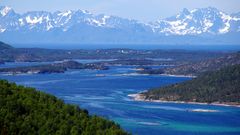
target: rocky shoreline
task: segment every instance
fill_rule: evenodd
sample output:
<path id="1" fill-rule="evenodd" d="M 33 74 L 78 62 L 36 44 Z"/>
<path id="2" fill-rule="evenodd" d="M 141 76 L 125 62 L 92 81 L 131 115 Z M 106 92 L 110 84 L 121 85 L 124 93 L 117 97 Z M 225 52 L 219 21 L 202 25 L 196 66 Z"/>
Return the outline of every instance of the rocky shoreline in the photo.
<path id="1" fill-rule="evenodd" d="M 198 76 L 192 75 L 179 75 L 165 74 L 160 74 L 160 75 L 172 77 L 185 77 L 192 78 L 196 78 Z"/>
<path id="2" fill-rule="evenodd" d="M 218 102 L 209 103 L 201 102 L 195 102 L 189 101 L 191 102 L 183 101 L 172 101 L 162 100 L 158 100 L 146 99 L 145 95 L 140 93 L 136 93 L 138 94 L 129 94 L 128 96 L 132 98 L 135 101 L 151 102 L 167 103 L 171 103 L 184 104 L 191 104 L 206 105 L 224 106 L 229 106 L 240 107 L 240 103 L 232 102 L 226 102 L 222 103 Z M 201 111 L 204 112 L 204 111 L 205 110 Z"/>

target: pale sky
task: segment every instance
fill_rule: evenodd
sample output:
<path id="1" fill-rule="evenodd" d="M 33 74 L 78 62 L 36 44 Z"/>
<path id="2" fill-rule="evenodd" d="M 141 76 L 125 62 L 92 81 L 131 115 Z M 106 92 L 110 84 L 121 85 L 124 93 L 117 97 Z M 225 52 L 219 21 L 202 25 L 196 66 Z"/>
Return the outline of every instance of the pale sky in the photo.
<path id="1" fill-rule="evenodd" d="M 54 12 L 54 11 L 58 10 L 62 11 L 71 9 L 72 10 L 82 9 L 83 10 L 87 10 L 95 14 L 101 14 L 101 13 L 109 15 L 114 15 L 126 18 L 135 19 L 142 21 L 148 22 L 149 21 L 153 21 L 174 15 L 181 11 L 184 7 L 190 10 L 196 8 L 214 7 L 228 13 L 233 13 L 240 12 L 240 0 L 0 0 L 0 6 L 9 6 L 13 8 L 16 12 L 21 13 L 28 11 L 39 11 L 41 10 Z"/>

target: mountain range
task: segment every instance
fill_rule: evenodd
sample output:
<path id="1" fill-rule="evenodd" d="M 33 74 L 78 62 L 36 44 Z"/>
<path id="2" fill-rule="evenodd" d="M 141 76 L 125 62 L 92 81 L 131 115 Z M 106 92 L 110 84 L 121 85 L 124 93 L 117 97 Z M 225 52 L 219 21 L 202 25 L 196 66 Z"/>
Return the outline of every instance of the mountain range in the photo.
<path id="1" fill-rule="evenodd" d="M 21 14 L 17 13 L 11 8 L 3 5 L 0 9 L 0 37 L 1 41 L 12 43 L 50 43 L 63 44 L 67 43 L 80 44 L 156 44 L 162 44 L 166 45 L 171 44 L 175 45 L 178 44 L 207 44 L 205 45 L 214 44 L 235 45 L 240 43 L 240 13 L 228 14 L 213 7 L 194 9 L 190 11 L 188 9 L 184 9 L 176 15 L 168 18 L 162 19 L 152 22 L 146 23 L 136 20 L 123 18 L 115 16 L 110 16 L 102 14 L 96 15 L 84 10 L 78 10 L 74 11 L 72 10 L 51 12 L 41 11 L 32 11 Z"/>

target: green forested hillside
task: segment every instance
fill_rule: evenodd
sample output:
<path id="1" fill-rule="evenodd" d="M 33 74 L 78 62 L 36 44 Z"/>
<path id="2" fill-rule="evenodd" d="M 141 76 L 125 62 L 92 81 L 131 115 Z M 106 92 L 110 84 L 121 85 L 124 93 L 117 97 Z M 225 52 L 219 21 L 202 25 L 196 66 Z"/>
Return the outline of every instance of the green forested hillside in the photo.
<path id="1" fill-rule="evenodd" d="M 171 68 L 168 68 L 164 70 L 164 73 L 168 74 L 181 75 L 199 75 L 205 72 L 210 71 L 215 71 L 227 66 L 230 66 L 240 64 L 240 52 L 235 52 L 237 53 L 234 53 L 222 56 L 222 57 L 205 60 L 202 60 L 202 61 L 185 64 Z"/>
<path id="2" fill-rule="evenodd" d="M 86 110 L 83 110 L 76 106 L 72 105 L 66 104 L 61 100 L 58 99 L 54 96 L 37 91 L 33 88 L 28 88 L 11 83 L 4 80 L 0 80 L 0 134 L 3 135 L 13 134 L 30 135 L 51 135 L 55 134 L 64 135 L 75 135 L 79 134 L 88 135 L 109 135 L 107 134 L 116 135 L 128 134 L 121 129 L 118 125 L 113 122 L 97 116 L 90 116 Z"/>
<path id="3" fill-rule="evenodd" d="M 207 72 L 192 80 L 177 84 L 172 85 L 165 87 L 150 90 L 147 92 L 142 93 L 145 98 L 151 100 L 151 99 L 156 100 L 178 101 L 187 101 L 202 102 L 206 102 L 210 103 L 213 102 L 230 103 L 235 102 L 233 103 L 239 104 L 240 102 L 240 65 L 236 65 L 232 66 L 226 67 L 214 72 Z"/>

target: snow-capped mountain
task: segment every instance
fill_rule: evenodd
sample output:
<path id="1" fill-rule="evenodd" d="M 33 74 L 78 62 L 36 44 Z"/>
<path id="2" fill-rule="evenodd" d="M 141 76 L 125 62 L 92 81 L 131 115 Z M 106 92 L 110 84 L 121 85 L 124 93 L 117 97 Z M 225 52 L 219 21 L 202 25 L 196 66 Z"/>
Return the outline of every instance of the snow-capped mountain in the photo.
<path id="1" fill-rule="evenodd" d="M 178 43 L 180 44 L 191 43 L 195 44 L 201 41 L 201 43 L 212 43 L 216 44 L 220 43 L 235 44 L 239 44 L 240 39 L 236 38 L 240 35 L 240 14 L 238 13 L 229 15 L 215 8 L 208 8 L 196 9 L 189 11 L 185 9 L 175 16 L 159 20 L 155 22 L 145 23 L 135 20 L 126 19 L 115 16 L 109 16 L 101 14 L 99 15 L 95 15 L 85 10 L 79 10 L 75 11 L 71 10 L 61 12 L 59 11 L 53 13 L 44 11 L 33 11 L 22 14 L 17 13 L 11 8 L 6 6 L 4 7 L 0 7 L 0 40 L 13 43 L 146 43 L 169 44 L 174 44 Z M 224 39 L 224 42 L 220 41 Z"/>
<path id="2" fill-rule="evenodd" d="M 60 28 L 62 31 L 66 31 L 70 29 L 75 25 L 83 25 L 83 24 L 92 26 L 96 27 L 117 28 L 122 29 L 132 27 L 143 27 L 144 29 L 144 24 L 137 22 L 139 21 L 133 20 L 125 19 L 118 17 L 103 15 L 94 15 L 89 12 L 85 10 L 80 10 L 74 11 L 70 10 L 62 12 L 58 11 L 53 13 L 42 11 L 34 11 L 25 13 L 21 15 L 14 12 L 14 10 L 9 7 L 0 7 L 0 13 L 1 11 L 0 18 L 0 23 L 1 31 L 2 33 L 6 31 L 15 31 L 25 29 L 23 30 L 38 31 L 49 31 L 56 28 Z"/>
<path id="3" fill-rule="evenodd" d="M 196 9 L 189 11 L 185 9 L 177 15 L 163 20 L 160 20 L 152 24 L 153 30 L 156 32 L 160 33 L 164 33 L 168 35 L 170 34 L 177 35 L 185 35 L 189 34 L 192 35 L 207 34 L 205 33 L 212 34 L 225 34 L 231 32 L 239 32 L 240 30 L 240 16 L 235 15 L 235 16 L 228 15 L 228 14 L 218 10 L 219 9 L 209 7 L 209 8 Z"/>

